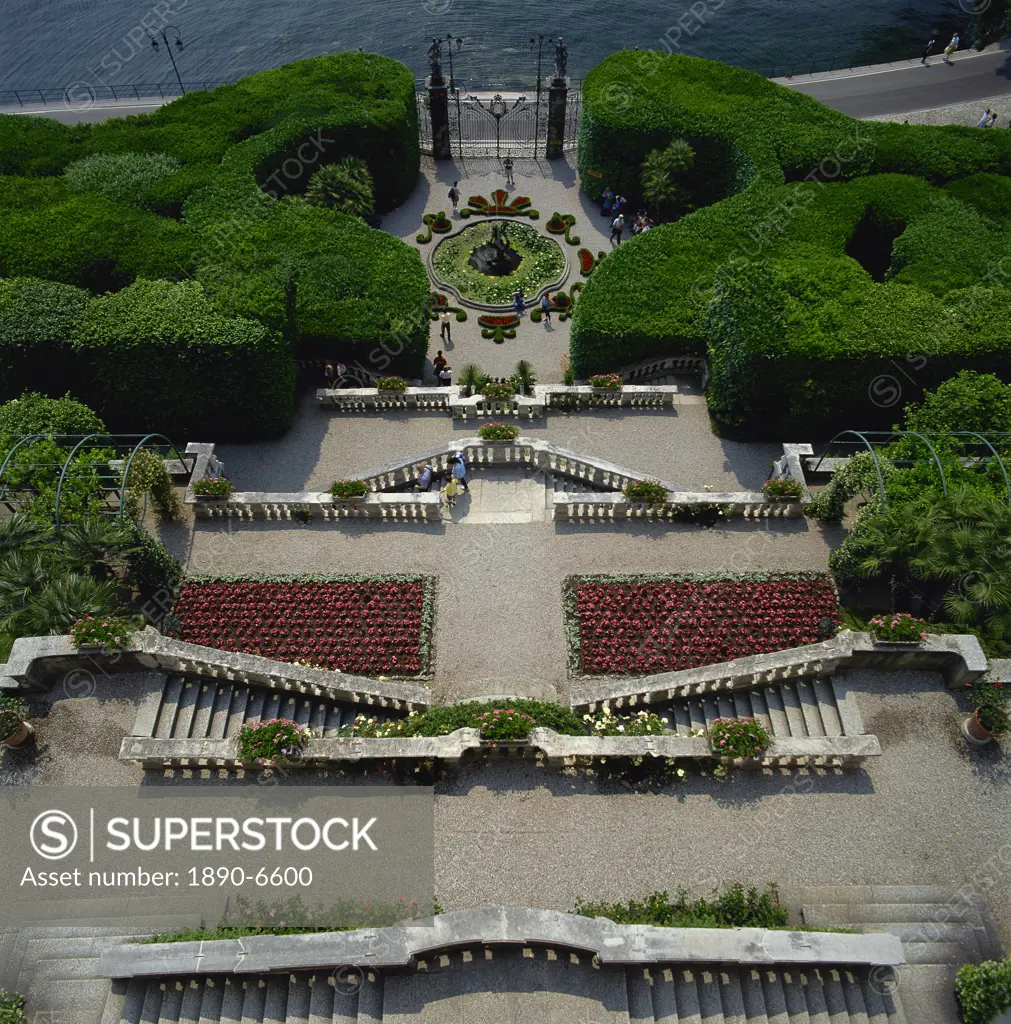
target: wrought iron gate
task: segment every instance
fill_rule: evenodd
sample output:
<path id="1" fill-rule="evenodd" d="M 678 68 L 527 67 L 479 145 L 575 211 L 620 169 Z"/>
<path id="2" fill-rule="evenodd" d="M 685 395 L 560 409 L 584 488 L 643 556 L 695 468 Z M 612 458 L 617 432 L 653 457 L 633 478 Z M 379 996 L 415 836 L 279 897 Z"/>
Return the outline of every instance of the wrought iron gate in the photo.
<path id="1" fill-rule="evenodd" d="M 449 126 L 453 157 L 503 157 L 509 154 L 515 157 L 544 157 L 548 132 L 548 90 L 545 85 L 539 96 L 533 91 L 524 94 L 456 91 L 449 95 Z M 569 88 L 567 96 L 564 146 L 566 150 L 575 148 L 578 134 L 580 95 L 579 88 Z M 418 91 L 417 98 L 421 152 L 429 154 L 433 151 L 432 129 L 427 92 Z"/>

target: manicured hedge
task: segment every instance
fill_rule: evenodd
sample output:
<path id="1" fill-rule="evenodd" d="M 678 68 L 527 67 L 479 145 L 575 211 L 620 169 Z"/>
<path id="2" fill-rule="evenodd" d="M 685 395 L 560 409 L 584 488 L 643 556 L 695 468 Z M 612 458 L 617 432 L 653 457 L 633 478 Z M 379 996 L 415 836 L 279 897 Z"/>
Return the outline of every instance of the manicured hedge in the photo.
<path id="1" fill-rule="evenodd" d="M 635 200 L 640 165 L 647 151 L 685 137 L 703 160 L 723 165 L 710 194 L 721 201 L 629 241 L 596 268 L 576 304 L 571 337 L 572 366 L 578 377 L 660 355 L 707 352 L 718 328 L 708 320 L 714 280 L 731 277 L 754 261 L 811 260 L 809 271 L 842 274 L 859 295 L 853 310 L 838 309 L 847 358 L 856 358 L 854 345 L 869 355 L 875 320 L 898 318 L 906 305 L 916 307 L 915 321 L 966 301 L 956 295 L 938 305 L 945 293 L 994 282 L 994 270 L 1011 250 L 1011 236 L 1006 231 L 1011 195 L 1005 175 L 1011 174 L 1011 133 L 858 121 L 749 72 L 714 62 L 646 52 L 623 52 L 607 59 L 584 80 L 579 165 L 582 185 L 594 197 L 606 182 Z M 977 354 L 968 323 L 962 336 L 929 344 L 947 355 L 932 361 L 939 368 L 949 356 L 982 370 L 1004 364 L 999 337 L 1007 329 L 998 310 L 986 312 L 988 339 Z M 724 377 L 724 391 L 713 395 L 722 426 L 748 430 L 752 414 L 729 403 L 736 392 Z M 809 311 L 800 318 L 815 335 L 807 339 L 799 323 L 791 323 L 791 351 L 799 345 L 818 350 L 819 333 L 834 330 L 823 317 L 820 327 Z M 822 266 L 828 257 L 861 271 L 848 257 L 856 257 L 879 281 Z M 849 386 L 837 380 L 804 407 L 834 402 Z M 771 381 L 770 401 L 788 402 L 787 377 Z M 724 367 L 733 326 L 724 321 L 719 327 Z M 801 264 L 794 264 L 793 288 L 819 290 L 819 281 L 797 279 Z M 917 378 L 910 399 L 943 377 Z M 852 370 L 865 376 L 865 389 L 875 375 L 873 361 Z M 836 412 L 826 406 L 817 414 L 821 423 L 831 423 Z M 878 318 L 871 306 L 879 301 L 892 304 Z M 869 321 L 867 344 L 861 342 L 861 317 Z M 920 294 L 918 299 L 899 293 L 903 284 Z M 813 380 L 819 376 L 817 358 L 808 365 Z M 924 351 L 924 339 L 901 353 Z"/>
<path id="2" fill-rule="evenodd" d="M 88 292 L 69 285 L 29 278 L 0 278 L 0 402 L 16 398 L 30 388 L 43 388 L 48 394 L 63 394 L 79 383 L 75 356 L 71 348 L 72 338 L 90 296 Z"/>
<path id="3" fill-rule="evenodd" d="M 154 428 L 177 441 L 199 437 L 242 441 L 274 437 L 290 427 L 294 398 L 294 366 L 288 342 L 256 321 L 230 317 L 218 311 L 197 282 L 138 281 L 122 291 L 92 299 L 84 311 L 75 341 L 87 373 L 92 403 L 103 415 L 112 430 L 135 432 Z"/>

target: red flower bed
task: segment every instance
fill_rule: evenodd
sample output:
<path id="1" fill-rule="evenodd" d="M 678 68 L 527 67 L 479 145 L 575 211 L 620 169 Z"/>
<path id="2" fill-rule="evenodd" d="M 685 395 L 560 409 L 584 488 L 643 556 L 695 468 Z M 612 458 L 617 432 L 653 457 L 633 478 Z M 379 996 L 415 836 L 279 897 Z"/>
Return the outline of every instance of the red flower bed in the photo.
<path id="1" fill-rule="evenodd" d="M 646 577 L 619 582 L 603 577 L 574 578 L 567 586 L 567 608 L 570 618 L 571 660 L 574 671 L 590 674 L 644 674 L 684 669 L 794 647 L 819 640 L 819 624 L 826 618 L 839 623 L 836 597 L 829 577 L 818 574 L 798 574 L 775 577 L 750 576 L 723 580 L 694 577 Z"/>
<path id="2" fill-rule="evenodd" d="M 468 204 L 476 212 L 487 215 L 519 215 L 529 207 L 531 202 L 529 197 L 522 196 L 510 197 L 508 192 L 502 189 L 498 189 L 491 192 L 491 200 L 479 195 L 473 195 L 468 198 Z"/>
<path id="3" fill-rule="evenodd" d="M 594 268 L 596 262 L 592 252 L 585 248 L 580 248 L 577 253 L 580 263 L 580 273 L 584 276 L 588 276 Z"/>
<path id="4" fill-rule="evenodd" d="M 479 315 L 478 322 L 480 326 L 493 328 L 496 327 L 513 327 L 518 326 L 520 322 L 518 317 L 514 314 L 496 315 Z"/>
<path id="5" fill-rule="evenodd" d="M 282 661 L 307 661 L 313 665 L 363 675 L 413 675 L 427 670 L 431 616 L 431 588 L 423 577 L 383 579 L 253 580 L 232 579 L 191 581 L 183 584 L 176 611 L 185 641 L 229 651 L 258 655 Z"/>

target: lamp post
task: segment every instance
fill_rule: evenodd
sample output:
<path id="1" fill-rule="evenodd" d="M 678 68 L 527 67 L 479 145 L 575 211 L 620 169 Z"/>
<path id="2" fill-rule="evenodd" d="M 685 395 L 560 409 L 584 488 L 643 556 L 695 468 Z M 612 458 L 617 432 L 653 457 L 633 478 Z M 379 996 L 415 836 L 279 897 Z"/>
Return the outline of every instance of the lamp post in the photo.
<path id="1" fill-rule="evenodd" d="M 495 119 L 496 127 L 496 157 L 500 159 L 500 126 L 502 117 L 507 113 L 507 106 L 501 94 L 495 94 L 489 104 L 489 111 Z"/>
<path id="2" fill-rule="evenodd" d="M 453 58 L 454 44 L 457 51 L 461 49 L 464 42 L 463 37 L 454 37 L 451 33 L 447 33 L 446 38 L 450 72 L 449 90 L 454 97 L 456 107 L 459 145 L 461 158 L 463 157 L 462 140 L 462 128 L 460 107 L 459 92 L 456 88 L 453 67 Z"/>
<path id="3" fill-rule="evenodd" d="M 157 31 L 148 26 L 146 32 L 152 42 L 152 47 L 155 51 L 159 50 L 158 36 L 160 35 L 168 53 L 180 87 L 181 93 L 186 94 L 172 51 L 172 46 L 166 33 L 170 31 L 175 34 L 173 41 L 177 49 L 182 50 L 183 46 L 179 31 L 174 25 L 168 25 Z"/>
<path id="4" fill-rule="evenodd" d="M 536 44 L 537 48 L 537 73 L 536 86 L 535 119 L 534 158 L 537 159 L 537 150 L 539 139 L 539 121 L 541 86 L 541 73 L 542 51 L 544 36 L 545 35 L 541 34 L 536 37 L 531 37 L 530 42 L 531 52 Z"/>

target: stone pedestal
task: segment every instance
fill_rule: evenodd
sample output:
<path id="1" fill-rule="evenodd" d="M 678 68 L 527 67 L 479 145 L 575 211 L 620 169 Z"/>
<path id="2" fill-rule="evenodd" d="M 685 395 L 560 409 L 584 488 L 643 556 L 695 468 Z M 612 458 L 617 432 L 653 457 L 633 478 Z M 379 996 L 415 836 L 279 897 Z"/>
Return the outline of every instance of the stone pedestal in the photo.
<path id="1" fill-rule="evenodd" d="M 426 81 L 429 111 L 432 129 L 433 153 L 435 159 L 451 159 L 451 143 L 449 127 L 449 104 L 448 89 L 444 79 L 440 76 L 430 76 Z"/>
<path id="2" fill-rule="evenodd" d="M 567 79 L 560 79 L 556 78 L 551 81 L 548 98 L 548 118 L 546 156 L 549 160 L 562 158 L 566 120 L 566 109 L 568 85 Z"/>

